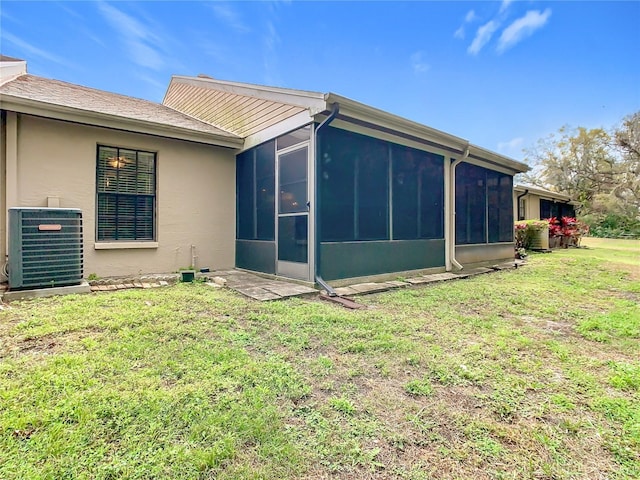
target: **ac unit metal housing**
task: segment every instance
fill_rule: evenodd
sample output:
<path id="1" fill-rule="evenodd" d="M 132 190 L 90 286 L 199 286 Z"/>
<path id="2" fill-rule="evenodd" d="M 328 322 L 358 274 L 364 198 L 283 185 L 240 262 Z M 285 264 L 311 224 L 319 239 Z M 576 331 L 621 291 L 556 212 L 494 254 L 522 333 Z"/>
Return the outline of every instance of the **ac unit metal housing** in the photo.
<path id="1" fill-rule="evenodd" d="M 9 290 L 55 287 L 81 284 L 83 277 L 83 238 L 82 211 L 78 209 L 60 208 L 9 208 Z"/>

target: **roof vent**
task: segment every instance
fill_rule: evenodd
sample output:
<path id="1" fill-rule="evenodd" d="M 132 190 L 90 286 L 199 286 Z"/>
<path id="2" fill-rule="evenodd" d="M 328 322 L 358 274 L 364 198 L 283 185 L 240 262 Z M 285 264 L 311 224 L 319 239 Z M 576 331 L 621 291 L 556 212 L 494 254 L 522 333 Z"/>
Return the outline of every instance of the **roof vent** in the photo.
<path id="1" fill-rule="evenodd" d="M 215 79 L 214 78 L 206 74 L 201 73 L 196 76 L 199 78 L 213 79 L 211 80 Z"/>

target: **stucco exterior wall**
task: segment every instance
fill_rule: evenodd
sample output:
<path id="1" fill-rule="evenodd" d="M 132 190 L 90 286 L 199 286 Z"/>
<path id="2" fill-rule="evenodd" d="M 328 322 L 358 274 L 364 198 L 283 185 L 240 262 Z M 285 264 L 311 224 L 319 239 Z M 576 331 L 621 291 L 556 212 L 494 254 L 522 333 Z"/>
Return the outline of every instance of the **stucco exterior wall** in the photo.
<path id="1" fill-rule="evenodd" d="M 532 193 L 528 193 L 521 198 L 525 200 L 525 220 L 534 219 L 540 219 L 540 196 Z M 523 192 L 514 191 L 514 219 L 518 220 L 518 198 Z"/>
<path id="2" fill-rule="evenodd" d="M 529 194 L 525 197 L 526 199 L 526 212 L 525 219 L 540 219 L 540 196 L 533 194 Z"/>
<path id="3" fill-rule="evenodd" d="M 225 269 L 234 267 L 235 249 L 235 153 L 229 149 L 97 127 L 88 126 L 25 115 L 18 115 L 18 154 L 17 205 L 2 205 L 2 211 L 11 206 L 47 206 L 47 196 L 59 197 L 60 208 L 82 208 L 84 224 L 84 276 L 94 273 L 101 277 L 177 271 L 192 264 L 192 244 L 195 248 L 197 268 Z M 147 150 L 157 152 L 156 248 L 96 249 L 95 219 L 96 215 L 96 152 L 98 144 Z"/>
<path id="4" fill-rule="evenodd" d="M 6 159 L 6 116 L 4 112 L 0 112 L 0 194 L 0 267 L 4 264 L 6 256 L 6 215 L 7 211 L 5 203 L 5 179 L 6 175 L 5 171 Z M 0 269 L 0 281 L 7 280 Z"/>

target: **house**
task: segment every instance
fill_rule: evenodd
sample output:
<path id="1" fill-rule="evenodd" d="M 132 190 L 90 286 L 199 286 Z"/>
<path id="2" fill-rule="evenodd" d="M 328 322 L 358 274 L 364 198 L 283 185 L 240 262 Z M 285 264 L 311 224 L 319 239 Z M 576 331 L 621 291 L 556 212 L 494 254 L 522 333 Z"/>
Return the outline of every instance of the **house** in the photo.
<path id="1" fill-rule="evenodd" d="M 513 197 L 514 205 L 514 212 L 516 212 L 516 220 L 544 219 L 555 217 L 559 219 L 563 217 L 575 217 L 576 214 L 575 209 L 576 202 L 572 201 L 570 196 L 548 190 L 543 188 L 526 185 L 515 185 Z"/>
<path id="2" fill-rule="evenodd" d="M 224 81 L 206 77 L 173 76 L 162 104 L 150 102 L 26 74 L 26 62 L 3 57 L 0 91 L 3 178 L 0 184 L 0 255 L 6 256 L 11 234 L 7 229 L 7 209 L 14 207 L 75 207 L 84 213 L 84 272 L 107 276 L 173 271 L 189 266 L 225 269 L 234 267 L 316 283 L 421 270 L 443 271 L 513 258 L 513 175 L 526 170 L 527 165 L 474 145 L 468 141 L 337 95 Z"/>

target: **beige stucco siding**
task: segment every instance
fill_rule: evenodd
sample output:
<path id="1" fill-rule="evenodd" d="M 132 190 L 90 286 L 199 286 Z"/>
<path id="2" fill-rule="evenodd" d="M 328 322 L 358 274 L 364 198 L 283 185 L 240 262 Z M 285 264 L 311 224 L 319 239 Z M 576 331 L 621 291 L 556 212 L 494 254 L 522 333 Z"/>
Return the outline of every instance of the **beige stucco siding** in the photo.
<path id="1" fill-rule="evenodd" d="M 1 112 L 0 123 L 0 267 L 4 264 L 6 256 L 6 216 L 5 195 L 6 141 L 6 117 L 4 112 Z M 0 282 L 6 279 L 0 269 Z"/>
<path id="2" fill-rule="evenodd" d="M 525 200 L 525 220 L 534 219 L 540 219 L 540 196 L 532 193 L 528 193 L 521 198 Z M 514 219 L 518 219 L 518 198 L 523 192 L 514 191 Z"/>
<path id="3" fill-rule="evenodd" d="M 235 156 L 232 150 L 211 146 L 59 121 L 20 114 L 18 129 L 18 165 L 17 206 L 47 206 L 47 196 L 60 197 L 60 207 L 83 209 L 84 227 L 85 275 L 111 276 L 148 273 L 171 272 L 192 265 L 191 245 L 195 245 L 196 266 L 214 269 L 234 267 L 235 215 Z M 96 148 L 100 144 L 157 152 L 157 186 L 156 233 L 158 246 L 154 248 L 95 249 Z"/>
<path id="4" fill-rule="evenodd" d="M 532 194 L 528 194 L 525 198 L 526 198 L 525 219 L 540 219 L 540 196 Z"/>

